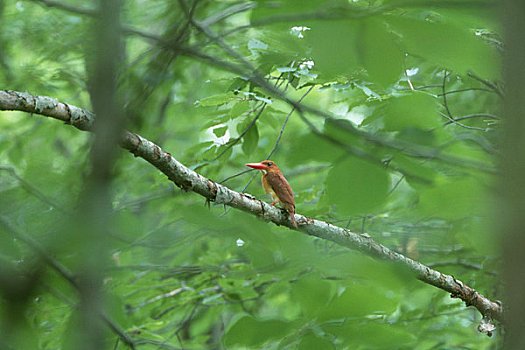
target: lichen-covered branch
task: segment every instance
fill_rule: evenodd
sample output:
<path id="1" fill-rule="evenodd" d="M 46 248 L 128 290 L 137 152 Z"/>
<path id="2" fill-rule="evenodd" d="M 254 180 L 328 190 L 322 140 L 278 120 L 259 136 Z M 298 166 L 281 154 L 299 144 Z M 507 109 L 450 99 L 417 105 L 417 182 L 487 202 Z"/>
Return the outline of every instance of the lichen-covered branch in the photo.
<path id="1" fill-rule="evenodd" d="M 353 233 L 349 230 L 318 220 L 295 214 L 295 218 L 298 224 L 297 230 L 309 235 L 332 241 L 376 258 L 391 262 L 411 271 L 419 280 L 448 292 L 452 297 L 462 299 L 467 306 L 474 306 L 483 316 L 483 320 L 478 329 L 490 335 L 494 328 L 493 320 L 503 322 L 503 309 L 501 303 L 492 301 L 452 276 L 441 273 L 375 242 L 370 236 Z M 196 192 L 208 200 L 254 214 L 266 221 L 294 229 L 288 214 L 275 207 L 256 199 L 251 195 L 234 191 L 199 174 L 183 165 L 159 146 L 137 134 L 125 131 L 121 140 L 121 146 L 137 156 L 143 158 L 162 172 L 181 189 Z M 32 95 L 13 91 L 0 91 L 0 110 L 16 110 L 39 114 L 61 120 L 82 130 L 90 130 L 95 122 L 94 115 L 90 112 L 57 101 L 49 97 Z"/>

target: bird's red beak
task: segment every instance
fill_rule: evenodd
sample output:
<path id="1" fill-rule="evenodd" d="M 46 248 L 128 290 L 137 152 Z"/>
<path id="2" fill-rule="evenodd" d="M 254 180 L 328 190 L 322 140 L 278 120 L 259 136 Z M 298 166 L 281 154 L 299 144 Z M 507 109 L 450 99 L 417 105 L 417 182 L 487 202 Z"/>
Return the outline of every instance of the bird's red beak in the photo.
<path id="1" fill-rule="evenodd" d="M 259 170 L 267 169 L 267 166 L 265 164 L 259 163 L 249 163 L 245 164 L 246 166 L 256 169 L 261 169 Z"/>

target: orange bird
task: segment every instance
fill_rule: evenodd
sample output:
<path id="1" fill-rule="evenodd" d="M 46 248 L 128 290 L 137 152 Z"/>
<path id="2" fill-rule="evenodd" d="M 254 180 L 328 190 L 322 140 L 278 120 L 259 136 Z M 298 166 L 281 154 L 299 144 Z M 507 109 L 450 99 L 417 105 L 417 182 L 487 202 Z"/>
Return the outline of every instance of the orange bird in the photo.
<path id="1" fill-rule="evenodd" d="M 261 170 L 263 174 L 262 177 L 262 184 L 266 194 L 271 196 L 274 201 L 273 205 L 280 202 L 289 213 L 293 226 L 297 228 L 297 225 L 294 217 L 295 211 L 295 202 L 292 190 L 289 184 L 281 172 L 279 168 L 273 161 L 266 160 L 259 163 L 248 163 L 244 165 L 252 168 Z"/>

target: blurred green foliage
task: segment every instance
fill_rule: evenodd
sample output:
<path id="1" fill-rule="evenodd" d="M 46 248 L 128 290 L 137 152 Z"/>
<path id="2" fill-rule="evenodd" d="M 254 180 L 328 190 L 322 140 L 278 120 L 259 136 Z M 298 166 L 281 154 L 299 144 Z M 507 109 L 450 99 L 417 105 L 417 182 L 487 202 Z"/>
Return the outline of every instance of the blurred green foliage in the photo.
<path id="1" fill-rule="evenodd" d="M 279 164 L 294 190 L 298 213 L 371 235 L 378 242 L 464 281 L 492 299 L 500 297 L 499 250 L 490 231 L 492 170 L 500 145 L 499 28 L 490 15 L 496 10 L 486 1 L 458 1 L 458 6 L 435 5 L 390 1 L 127 1 L 121 15 L 126 56 L 119 71 L 118 94 L 126 116 L 127 128 L 157 143 L 188 167 L 231 188 L 264 198 L 259 176 L 250 183 L 251 173 L 229 178 L 246 170 L 243 163 L 264 160 L 276 146 L 271 158 Z M 440 290 L 421 283 L 392 266 L 322 240 L 268 224 L 248 214 L 213 205 L 208 209 L 200 196 L 183 192 L 147 163 L 121 151 L 112 185 L 113 219 L 108 242 L 110 255 L 98 257 L 105 262 L 106 313 L 135 339 L 140 349 L 461 349 L 499 349 L 500 335 L 489 338 L 475 331 L 481 316 Z M 18 112 L 0 112 L 0 218 L 36 241 L 54 258 L 75 273 L 82 245 L 71 238 L 79 223 L 72 220 L 89 169 L 88 152 L 92 136 L 55 121 Z M 77 0 L 46 6 L 44 1 L 0 1 L 0 88 L 47 96 L 91 110 L 86 73 L 91 68 L 91 16 L 81 13 L 95 5 Z M 0 335 L 0 349 L 57 349 L 71 347 L 77 328 L 74 312 L 79 297 L 73 287 L 42 261 L 34 251 L 0 224 Z M 302 116 L 278 96 L 253 81 L 253 69 L 294 101 L 304 96 L 303 104 L 318 111 L 304 110 Z M 238 55 L 231 56 L 220 43 L 187 20 L 188 11 L 195 22 L 219 36 Z M 107 331 L 107 348 L 126 349 L 114 333 Z M 154 34 L 158 39 L 145 38 L 144 33 Z M 240 71 L 227 70 L 226 62 Z"/>

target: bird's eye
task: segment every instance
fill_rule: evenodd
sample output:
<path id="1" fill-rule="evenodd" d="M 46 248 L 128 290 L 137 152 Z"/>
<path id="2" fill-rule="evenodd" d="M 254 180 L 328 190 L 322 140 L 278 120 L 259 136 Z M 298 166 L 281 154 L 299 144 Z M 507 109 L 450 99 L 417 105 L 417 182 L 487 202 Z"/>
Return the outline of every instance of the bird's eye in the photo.
<path id="1" fill-rule="evenodd" d="M 271 162 L 267 162 L 268 167 L 269 166 L 272 166 L 274 164 Z"/>

